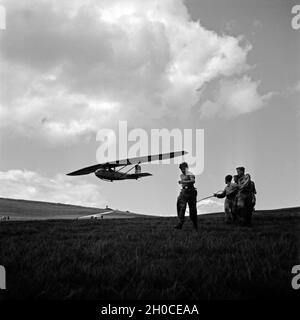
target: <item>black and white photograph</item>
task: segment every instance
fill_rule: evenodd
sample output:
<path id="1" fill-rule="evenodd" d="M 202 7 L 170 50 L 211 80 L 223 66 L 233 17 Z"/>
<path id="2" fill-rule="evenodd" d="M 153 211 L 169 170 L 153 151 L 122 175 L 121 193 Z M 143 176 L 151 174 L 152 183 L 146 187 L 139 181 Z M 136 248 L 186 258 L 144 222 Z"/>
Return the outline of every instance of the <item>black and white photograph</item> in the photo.
<path id="1" fill-rule="evenodd" d="M 0 0 L 0 307 L 26 301 L 35 305 L 51 301 L 72 306 L 89 301 L 92 316 L 85 319 L 171 318 L 177 315 L 201 319 L 201 307 L 212 301 L 299 300 L 300 286 L 300 0 Z"/>

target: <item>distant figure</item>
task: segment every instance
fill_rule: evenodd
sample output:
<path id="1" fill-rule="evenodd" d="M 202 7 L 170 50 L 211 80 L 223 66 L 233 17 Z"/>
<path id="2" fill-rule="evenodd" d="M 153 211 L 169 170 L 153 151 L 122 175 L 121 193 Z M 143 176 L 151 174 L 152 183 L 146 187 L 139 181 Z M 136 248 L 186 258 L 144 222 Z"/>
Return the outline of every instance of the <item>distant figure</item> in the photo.
<path id="1" fill-rule="evenodd" d="M 136 166 L 135 164 L 135 172 L 136 174 L 140 174 L 141 172 L 141 167 L 138 163 Z"/>
<path id="2" fill-rule="evenodd" d="M 235 207 L 235 200 L 238 190 L 238 186 L 236 183 L 232 183 L 232 176 L 228 174 L 225 178 L 225 182 L 226 186 L 223 192 L 219 194 L 215 193 L 214 196 L 218 198 L 225 198 L 224 206 L 225 218 L 225 222 L 228 223 L 234 222 L 236 219 L 234 205 Z"/>
<path id="3" fill-rule="evenodd" d="M 232 211 L 234 219 L 234 221 L 237 221 L 237 192 L 234 199 L 234 201 Z M 233 178 L 235 184 L 238 185 L 238 175 L 234 175 Z"/>
<path id="4" fill-rule="evenodd" d="M 245 225 L 250 226 L 251 224 L 252 213 L 253 209 L 252 202 L 251 179 L 249 174 L 245 174 L 245 168 L 243 167 L 238 167 L 237 169 L 236 167 L 238 178 L 238 183 L 237 204 L 236 202 L 237 208 L 237 213 L 238 217 L 242 220 L 243 225 Z"/>
<path id="5" fill-rule="evenodd" d="M 252 214 L 253 214 L 255 210 L 256 200 L 256 195 L 257 193 L 254 181 L 251 180 L 251 177 L 249 173 L 251 188 L 251 193 L 252 201 L 251 199 L 252 210 Z"/>
<path id="6" fill-rule="evenodd" d="M 233 177 L 234 181 L 234 183 L 238 184 L 238 175 L 234 175 Z"/>
<path id="7" fill-rule="evenodd" d="M 195 229 L 197 230 L 197 205 L 196 207 L 197 201 L 197 191 L 194 187 L 195 181 L 195 177 L 188 169 L 188 165 L 186 162 L 182 162 L 179 167 L 182 173 L 178 182 L 182 187 L 181 191 L 177 199 L 177 212 L 179 223 L 174 227 L 181 230 L 184 223 L 185 218 L 185 214 L 187 203 L 189 206 L 189 215 Z"/>

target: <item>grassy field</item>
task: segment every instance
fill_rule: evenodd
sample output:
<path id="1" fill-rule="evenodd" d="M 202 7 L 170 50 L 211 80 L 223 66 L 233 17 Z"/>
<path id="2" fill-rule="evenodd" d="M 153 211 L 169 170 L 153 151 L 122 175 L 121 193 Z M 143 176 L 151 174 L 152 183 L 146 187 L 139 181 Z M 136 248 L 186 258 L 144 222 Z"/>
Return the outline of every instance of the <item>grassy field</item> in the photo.
<path id="1" fill-rule="evenodd" d="M 176 218 L 155 218 L 85 221 L 56 220 L 52 221 L 16 221 L 0 223 L 0 264 L 6 266 L 7 278 L 7 289 L 1 298 L 15 299 L 194 299 L 296 298 L 296 291 L 291 289 L 291 267 L 299 262 L 299 209 L 263 213 L 256 213 L 253 228 L 225 225 L 220 215 L 199 216 L 199 232 L 194 231 L 188 218 L 183 230 L 173 230 Z"/>

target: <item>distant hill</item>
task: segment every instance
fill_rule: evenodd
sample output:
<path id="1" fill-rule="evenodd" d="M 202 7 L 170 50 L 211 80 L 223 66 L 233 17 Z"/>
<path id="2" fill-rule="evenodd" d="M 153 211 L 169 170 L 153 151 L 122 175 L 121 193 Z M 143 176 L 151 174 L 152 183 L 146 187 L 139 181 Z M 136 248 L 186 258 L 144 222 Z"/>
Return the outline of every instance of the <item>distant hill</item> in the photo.
<path id="1" fill-rule="evenodd" d="M 298 216 L 300 212 L 300 207 L 290 207 L 286 208 L 271 209 L 265 210 L 257 210 L 256 212 L 257 214 L 261 213 L 268 214 L 288 214 L 293 216 L 296 215 Z"/>
<path id="2" fill-rule="evenodd" d="M 55 203 L 36 201 L 13 199 L 0 198 L 0 218 L 4 216 L 9 216 L 11 220 L 35 220 L 58 219 L 76 219 L 83 216 L 96 215 L 101 216 L 103 212 L 103 219 L 112 219 L 156 217 L 154 216 L 134 213 L 127 211 L 123 211 L 116 209 L 87 207 L 65 204 Z M 300 211 L 299 206 L 294 208 L 287 208 L 268 210 L 260 210 L 256 211 L 255 215 L 266 214 L 279 214 L 298 215 Z M 200 214 L 201 216 L 220 217 L 224 214 L 219 212 L 217 213 Z M 111 210 L 113 212 L 104 213 Z"/>
<path id="3" fill-rule="evenodd" d="M 63 204 L 57 203 L 53 203 L 37 201 L 24 200 L 0 198 L 0 217 L 5 216 L 9 216 L 13 220 L 32 220 L 55 219 L 75 219 L 81 216 L 93 215 L 106 212 L 112 210 L 113 212 L 104 215 L 105 218 L 130 218 L 145 217 L 145 215 L 141 215 L 133 213 L 126 211 L 115 210 L 110 208 L 99 208 L 87 207 Z"/>

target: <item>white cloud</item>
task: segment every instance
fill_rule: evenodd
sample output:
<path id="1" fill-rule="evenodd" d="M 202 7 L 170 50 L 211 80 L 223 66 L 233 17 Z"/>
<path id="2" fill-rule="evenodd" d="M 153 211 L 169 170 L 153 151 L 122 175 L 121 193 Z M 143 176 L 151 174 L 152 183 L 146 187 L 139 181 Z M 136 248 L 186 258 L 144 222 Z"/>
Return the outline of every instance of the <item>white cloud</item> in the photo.
<path id="1" fill-rule="evenodd" d="M 197 213 L 198 215 L 205 214 L 223 212 L 224 210 L 224 198 L 223 200 L 214 198 L 210 198 L 205 200 L 197 202 Z M 189 211 L 189 209 L 187 206 L 187 210 Z"/>
<path id="2" fill-rule="evenodd" d="M 31 171 L 25 170 L 11 170 L 4 172 L 0 172 L 0 197 L 10 198 L 32 200 L 79 205 L 91 207 L 103 207 L 105 203 L 105 200 L 98 185 L 96 185 L 86 182 L 84 179 L 76 180 L 66 176 L 59 174 L 52 178 L 47 177 Z"/>
<path id="3" fill-rule="evenodd" d="M 182 0 L 153 1 L 147 0 L 74 1 L 32 0 L 24 1 L 10 0 L 5 3 L 8 14 L 8 27 L 1 39 L 0 53 L 1 61 L 0 76 L 5 79 L 0 92 L 1 105 L 0 112 L 1 121 L 0 130 L 10 127 L 20 131 L 24 134 L 48 139 L 55 142 L 76 141 L 78 137 L 93 135 L 100 128 L 116 122 L 116 118 L 127 120 L 133 125 L 144 126 L 165 121 L 176 113 L 188 115 L 191 108 L 200 99 L 202 85 L 215 79 L 236 75 L 248 69 L 247 55 L 251 47 L 243 38 L 220 35 L 207 29 L 199 23 L 191 20 Z"/>
<path id="4" fill-rule="evenodd" d="M 224 208 L 224 200 L 222 200 L 210 198 L 211 199 L 204 200 L 200 202 L 198 202 L 197 207 L 198 214 L 205 214 L 210 213 L 223 212 Z"/>
<path id="5" fill-rule="evenodd" d="M 257 91 L 260 84 L 260 81 L 253 81 L 248 75 L 241 78 L 229 79 L 223 79 L 220 81 L 218 90 L 216 90 L 213 100 L 206 100 L 201 107 L 201 113 L 202 117 L 207 118 L 217 115 L 217 116 L 222 117 L 229 118 L 248 113 L 259 109 L 265 106 L 266 102 L 272 97 L 273 93 L 269 93 L 262 95 Z"/>

